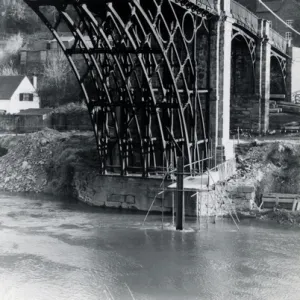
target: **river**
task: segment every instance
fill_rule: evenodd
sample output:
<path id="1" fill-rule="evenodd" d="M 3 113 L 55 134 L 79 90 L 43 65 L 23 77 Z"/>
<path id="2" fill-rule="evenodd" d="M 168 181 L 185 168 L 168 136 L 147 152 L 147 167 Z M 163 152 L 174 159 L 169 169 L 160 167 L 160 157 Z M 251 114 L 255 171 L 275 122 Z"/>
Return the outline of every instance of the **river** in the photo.
<path id="1" fill-rule="evenodd" d="M 143 228 L 142 223 L 145 214 L 123 213 L 91 208 L 74 202 L 57 200 L 51 197 L 10 195 L 5 194 L 0 197 L 0 242 L 0 300 L 51 300 L 152 299 L 197 299 L 201 300 L 230 299 L 245 299 L 300 300 L 300 229 L 280 226 L 272 223 L 253 221 L 241 221 L 239 231 L 230 220 L 218 220 L 216 224 L 203 222 L 199 224 L 188 220 L 184 232 L 176 232 L 171 225 L 172 218 L 166 217 L 163 231 L 160 216 L 150 216 Z"/>

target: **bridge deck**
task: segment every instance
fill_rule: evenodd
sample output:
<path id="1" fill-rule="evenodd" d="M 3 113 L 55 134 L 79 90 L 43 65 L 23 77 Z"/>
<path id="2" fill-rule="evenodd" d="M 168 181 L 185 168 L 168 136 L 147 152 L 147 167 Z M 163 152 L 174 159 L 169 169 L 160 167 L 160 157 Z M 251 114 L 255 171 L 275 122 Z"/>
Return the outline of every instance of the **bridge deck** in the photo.
<path id="1" fill-rule="evenodd" d="M 230 6 L 230 11 L 237 25 L 250 32 L 255 36 L 260 36 L 259 27 L 259 17 L 250 11 L 245 7 L 239 3 L 233 0 L 231 0 Z M 217 9 L 214 0 L 191 0 L 187 1 L 175 0 L 171 0 L 174 2 L 186 8 L 187 9 L 191 9 L 196 12 L 199 10 L 202 11 L 206 11 L 210 14 L 218 14 Z M 286 39 L 273 29 L 270 29 L 270 34 L 269 38 L 273 48 L 280 52 L 280 54 L 286 54 L 287 50 L 287 43 Z M 102 14 L 105 10 L 106 0 L 83 0 L 80 2 L 86 3 L 89 8 L 92 12 L 96 14 Z M 61 5 L 61 0 L 23 0 L 32 6 L 51 6 Z M 130 1 L 131 0 L 111 0 L 111 2 L 118 3 L 121 5 Z M 141 5 L 149 3 L 149 0 L 140 0 Z"/>

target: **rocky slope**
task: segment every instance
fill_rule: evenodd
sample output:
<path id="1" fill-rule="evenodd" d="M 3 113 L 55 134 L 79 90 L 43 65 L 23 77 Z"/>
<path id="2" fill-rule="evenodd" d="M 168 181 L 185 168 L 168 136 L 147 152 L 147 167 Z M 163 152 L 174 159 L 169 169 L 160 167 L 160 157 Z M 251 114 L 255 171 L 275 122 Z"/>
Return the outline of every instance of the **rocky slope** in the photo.
<path id="1" fill-rule="evenodd" d="M 241 184 L 244 182 L 252 182 L 256 187 L 256 194 L 258 203 L 261 194 L 270 192 L 273 193 L 281 193 L 300 194 L 300 139 L 273 139 L 275 140 L 255 141 L 240 144 L 237 148 L 238 173 L 236 177 L 230 180 L 236 184 Z M 274 220 L 281 224 L 300 225 L 300 213 L 288 211 L 279 207 L 275 207 L 272 211 L 257 210 L 252 212 L 252 215 L 264 220 Z"/>
<path id="2" fill-rule="evenodd" d="M 89 132 L 60 132 L 50 129 L 24 135 L 6 135 L 0 136 L 0 190 L 15 192 L 39 192 L 62 196 L 72 197 L 88 203 L 89 196 L 93 193 L 93 187 L 90 179 L 97 175 L 99 164 L 93 133 Z M 290 193 L 300 193 L 300 139 L 293 141 L 251 141 L 240 144 L 237 148 L 237 164 L 238 170 L 237 175 L 229 180 L 228 184 L 241 184 L 250 182 L 256 184 L 256 196 L 267 192 Z M 299 213 L 287 212 L 277 208 L 268 213 L 257 211 L 257 216 L 264 219 L 273 219 L 281 223 L 296 224 L 300 223 Z"/>
<path id="3" fill-rule="evenodd" d="M 94 137 L 92 132 L 83 133 L 75 132 L 60 132 L 48 129 L 39 132 L 23 135 L 6 135 L 0 137 L 0 167 L 0 190 L 19 192 L 39 192 L 48 193 L 56 195 L 66 195 L 76 197 L 76 185 L 73 179 L 77 172 L 82 175 L 97 171 L 98 158 L 96 153 Z"/>

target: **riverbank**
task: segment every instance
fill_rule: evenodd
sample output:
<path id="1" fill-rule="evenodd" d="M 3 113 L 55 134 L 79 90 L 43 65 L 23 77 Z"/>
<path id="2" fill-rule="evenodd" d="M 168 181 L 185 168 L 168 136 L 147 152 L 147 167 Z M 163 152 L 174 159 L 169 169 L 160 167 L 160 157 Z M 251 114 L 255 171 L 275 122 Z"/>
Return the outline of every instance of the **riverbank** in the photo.
<path id="1" fill-rule="evenodd" d="M 130 210 L 147 211 L 160 188 L 162 178 L 154 178 L 146 179 L 139 176 L 131 176 L 121 177 L 111 173 L 105 176 L 99 175 L 99 159 L 93 132 L 80 132 L 76 131 L 62 132 L 51 129 L 46 129 L 41 131 L 24 135 L 6 135 L 0 136 L 0 190 L 12 192 L 42 193 L 61 197 L 72 198 L 93 206 L 119 208 Z M 152 207 L 152 211 L 160 211 L 171 212 L 172 206 L 171 197 L 165 198 L 156 197 L 156 201 Z"/>
<path id="2" fill-rule="evenodd" d="M 83 175 L 97 172 L 98 160 L 93 133 L 91 132 L 60 132 L 50 129 L 45 130 L 29 134 L 19 135 L 6 135 L 0 136 L 0 177 L 0 189 L 4 191 L 21 192 L 31 192 L 76 197 L 76 183 L 74 179 L 77 173 Z"/>
<path id="3" fill-rule="evenodd" d="M 70 197 L 89 204 L 89 205 L 106 206 L 102 201 L 101 191 L 111 185 L 113 190 L 111 207 L 116 207 L 116 201 L 121 201 L 120 197 L 125 200 L 118 207 L 130 209 L 140 209 L 135 202 L 134 196 L 125 190 L 128 182 L 123 182 L 118 179 L 108 178 L 108 182 L 102 179 L 103 187 L 95 186 L 97 180 L 99 165 L 98 155 L 95 145 L 94 137 L 92 132 L 60 132 L 49 128 L 42 131 L 24 135 L 6 135 L 0 136 L 0 190 L 14 192 L 43 193 L 53 195 Z M 298 140 L 283 140 L 279 142 L 272 140 L 250 140 L 241 142 L 237 147 L 237 174 L 228 181 L 228 185 L 242 186 L 250 183 L 255 186 L 255 199 L 258 204 L 260 194 L 270 192 L 287 193 L 300 193 L 300 144 Z M 300 224 L 300 217 L 297 212 L 293 213 L 279 209 L 267 213 L 255 208 L 251 210 L 239 211 L 246 216 L 264 219 L 276 220 L 280 223 Z M 155 196 L 154 186 L 145 187 L 145 193 L 150 200 Z M 120 187 L 127 196 L 118 195 L 113 181 L 117 182 Z M 147 201 L 143 201 L 143 207 L 148 209 Z M 241 199 L 233 199 L 237 204 Z M 144 183 L 139 183 L 137 189 Z"/>

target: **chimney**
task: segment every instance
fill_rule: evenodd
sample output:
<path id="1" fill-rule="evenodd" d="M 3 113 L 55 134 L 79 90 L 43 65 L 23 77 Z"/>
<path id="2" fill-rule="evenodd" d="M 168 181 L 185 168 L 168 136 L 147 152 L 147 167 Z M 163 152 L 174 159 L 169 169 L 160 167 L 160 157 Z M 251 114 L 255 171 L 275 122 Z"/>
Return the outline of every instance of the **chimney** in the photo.
<path id="1" fill-rule="evenodd" d="M 35 89 L 37 89 L 37 77 L 38 76 L 34 75 L 32 77 L 32 83 Z"/>

